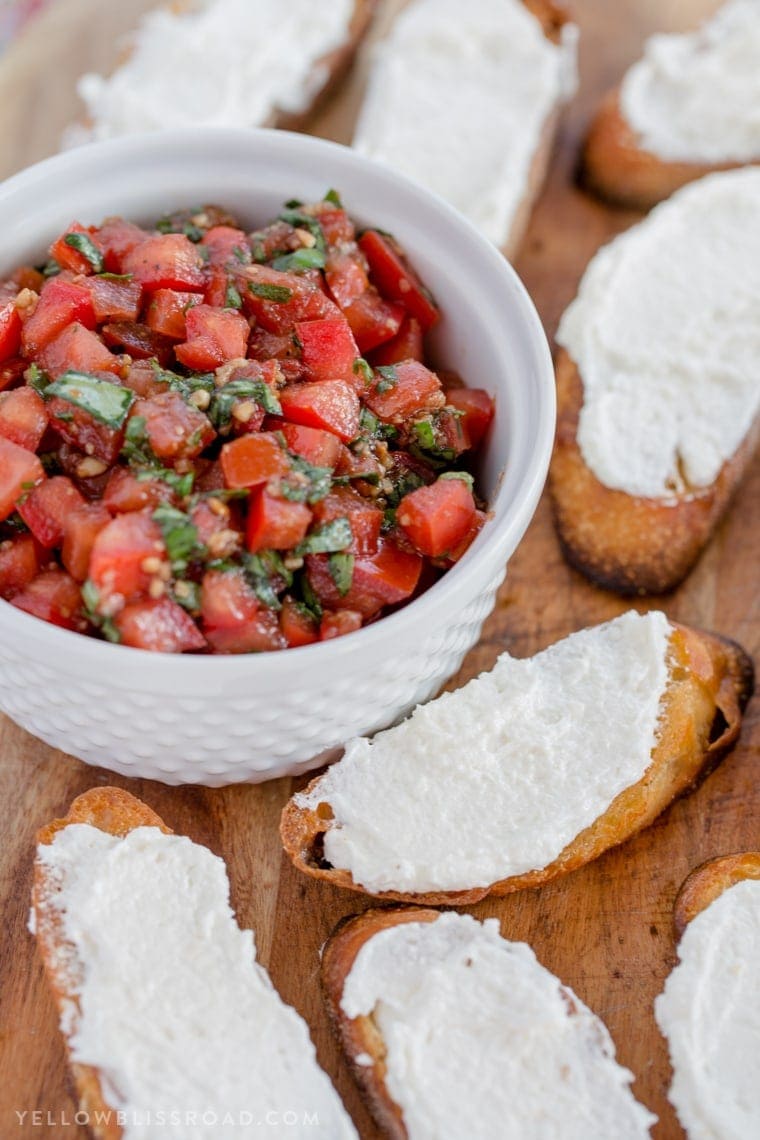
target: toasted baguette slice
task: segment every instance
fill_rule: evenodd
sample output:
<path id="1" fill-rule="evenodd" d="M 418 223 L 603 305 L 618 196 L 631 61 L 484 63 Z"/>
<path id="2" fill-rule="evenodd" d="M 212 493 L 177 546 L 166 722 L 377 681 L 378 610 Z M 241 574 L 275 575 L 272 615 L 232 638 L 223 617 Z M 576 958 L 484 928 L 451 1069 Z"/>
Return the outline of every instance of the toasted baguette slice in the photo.
<path id="1" fill-rule="evenodd" d="M 738 645 L 716 636 L 671 624 L 667 644 L 667 673 L 658 708 L 657 730 L 648 766 L 645 759 L 633 765 L 645 773 L 613 798 L 597 817 L 560 850 L 560 854 L 543 866 L 532 855 L 534 869 L 485 883 L 474 881 L 455 889 L 413 889 L 396 884 L 400 873 L 392 868 L 374 873 L 370 886 L 357 881 L 349 868 L 331 865 L 325 854 L 325 838 L 332 829 L 344 830 L 340 810 L 334 808 L 324 784 L 341 789 L 341 761 L 325 775 L 313 780 L 302 795 L 294 796 L 285 807 L 280 827 L 285 849 L 297 868 L 313 877 L 380 898 L 437 905 L 474 903 L 488 895 L 503 895 L 521 889 L 540 886 L 591 861 L 648 825 L 676 798 L 701 781 L 734 745 L 740 732 L 742 712 L 753 689 L 752 662 Z M 488 805 L 500 794 L 494 782 L 494 766 L 488 761 L 480 774 L 474 745 L 467 750 L 476 771 L 458 783 L 454 796 L 457 800 L 435 826 L 432 820 L 423 822 L 423 812 L 415 806 L 420 818 L 405 826 L 415 829 L 414 839 L 397 836 L 398 848 L 386 858 L 395 860 L 394 867 L 405 868 L 413 859 L 403 845 L 435 846 L 437 859 L 444 836 L 454 855 L 459 848 L 477 853 L 486 819 L 476 835 L 458 833 L 462 826 L 458 804 L 485 786 Z M 660 614 L 643 619 L 628 614 L 614 622 L 568 639 L 535 658 L 536 669 L 554 653 L 561 666 L 553 718 L 566 725 L 566 733 L 573 730 L 563 718 L 565 701 L 574 710 L 569 721 L 584 722 L 593 701 L 598 699 L 600 712 L 603 703 L 617 699 L 599 689 L 585 695 L 590 705 L 585 712 L 576 692 L 563 693 L 562 669 L 568 674 L 593 668 L 594 655 L 601 654 L 594 639 L 613 637 L 625 627 L 630 635 L 636 635 L 630 623 L 659 620 Z M 455 694 L 446 694 L 425 708 L 421 731 L 437 742 L 425 768 L 418 775 L 416 767 L 409 770 L 415 774 L 422 801 L 431 782 L 440 785 L 440 797 L 445 795 L 452 763 L 448 756 L 441 757 L 443 725 L 449 727 L 454 716 L 447 703 L 458 697 L 457 716 L 462 717 L 470 701 L 474 705 L 476 722 L 482 725 L 486 712 L 476 686 L 493 684 L 486 673 Z M 511 822 L 504 824 L 502 814 L 493 816 L 518 837 L 530 831 L 529 843 L 533 851 L 532 812 L 540 813 L 543 802 L 552 802 L 550 792 L 562 800 L 565 793 L 557 786 L 543 797 L 524 800 L 533 806 L 524 809 L 519 799 L 511 798 L 505 813 Z M 347 810 L 353 821 L 348 836 L 349 849 L 360 844 L 359 855 L 365 866 L 377 860 L 376 850 L 388 847 L 379 831 L 381 817 L 363 820 L 369 837 L 361 836 L 350 801 Z M 595 777 L 594 743 L 567 743 L 569 737 L 558 730 L 556 762 L 563 761 L 566 766 L 582 765 L 590 783 Z M 392 787 L 385 787 L 387 763 L 372 773 L 371 744 L 369 757 L 365 752 L 352 757 L 362 766 L 352 770 L 363 773 L 363 782 L 377 796 L 384 794 L 400 819 L 402 808 Z M 507 773 L 513 770 L 527 780 L 531 774 L 530 761 L 517 765 L 517 757 L 524 751 L 530 753 L 531 740 L 519 736 L 512 742 L 509 732 L 519 733 L 521 729 L 505 725 L 501 731 L 509 743 L 496 763 Z M 385 746 L 385 757 L 396 755 L 406 765 L 407 757 L 397 739 L 413 722 L 407 722 L 374 738 Z M 626 657 L 623 665 L 604 658 L 610 685 L 617 673 L 635 672 L 635 665 Z M 525 705 L 530 717 L 536 717 L 535 733 L 542 729 L 540 696 L 536 707 Z M 577 659 L 570 651 L 574 638 L 586 637 Z M 461 736 L 471 736 L 479 730 L 463 723 L 460 727 Z M 461 745 L 453 737 L 448 746 L 455 756 Z M 504 850 L 510 850 L 511 834 L 504 833 Z M 538 829 L 549 828 L 545 817 L 535 822 Z M 524 683 L 528 688 L 540 674 L 535 672 Z M 374 884 L 381 879 L 387 882 L 384 890 Z M 442 776 L 435 766 L 447 765 Z M 407 789 L 405 796 L 413 800 L 414 793 Z M 552 745 L 544 755 L 554 756 Z M 441 873 L 436 872 L 436 882 L 442 882 Z M 520 714 L 520 704 L 510 706 Z M 465 786 L 472 778 L 472 791 Z M 492 676 L 502 667 L 499 661 Z M 431 833 L 436 825 L 440 836 Z M 518 673 L 516 685 L 523 683 Z M 644 685 L 639 675 L 637 685 Z M 456 870 L 456 857 L 451 862 Z"/>
<path id="2" fill-rule="evenodd" d="M 303 130 L 317 109 L 339 84 L 352 64 L 356 54 L 369 29 L 379 0 L 353 0 L 353 12 L 346 26 L 344 39 L 318 57 L 304 60 L 303 73 L 293 78 L 299 92 L 289 94 L 296 104 L 300 101 L 304 104 L 294 109 L 277 105 L 276 97 L 268 110 L 255 118 L 227 110 L 225 119 L 220 118 L 213 104 L 219 97 L 218 90 L 209 91 L 210 124 L 234 127 L 274 127 L 296 130 Z M 160 128 L 160 120 L 148 122 L 140 119 L 142 100 L 135 100 L 133 92 L 151 81 L 143 75 L 130 78 L 115 114 L 100 121 L 98 104 L 110 87 L 133 68 L 140 52 L 145 53 L 150 73 L 153 56 L 146 53 L 146 42 L 151 52 L 158 52 L 168 31 L 156 22 L 161 16 L 151 11 L 144 17 L 129 49 L 125 51 L 116 69 L 107 77 L 88 75 L 80 79 L 80 92 L 89 110 L 82 123 L 71 126 L 64 136 L 64 145 L 73 145 L 116 135 Z M 250 21 L 250 27 L 255 30 L 256 12 L 252 9 L 247 13 L 242 5 L 239 13 L 220 10 L 220 25 L 227 24 L 232 47 L 241 40 L 240 18 Z M 191 122 L 182 117 L 175 122 L 172 116 L 172 95 L 167 96 L 165 87 L 156 98 L 170 126 L 204 125 L 205 119 L 196 115 Z M 175 21 L 193 17 L 199 6 L 191 0 L 163 6 Z M 184 100 L 183 83 L 188 81 L 188 73 L 176 76 L 176 100 Z M 162 82 L 174 75 L 176 56 L 166 60 Z M 218 48 L 221 31 L 217 27 L 215 40 L 206 47 L 207 54 Z M 282 0 L 282 19 L 288 18 L 288 0 Z M 210 6 L 220 0 L 205 0 Z M 297 35 L 297 19 L 292 32 Z"/>
<path id="3" fill-rule="evenodd" d="M 604 486 L 585 462 L 578 441 L 578 425 L 583 402 L 583 384 L 578 368 L 565 349 L 559 348 L 556 359 L 557 403 L 557 432 L 549 479 L 556 526 L 567 561 L 597 585 L 624 595 L 662 594 L 674 588 L 692 569 L 728 507 L 753 458 L 760 435 L 760 419 L 710 486 L 675 494 L 668 500 L 638 497 Z"/>
<path id="4" fill-rule="evenodd" d="M 414 908 L 370 910 L 342 922 L 324 947 L 321 974 L 324 997 L 336 1032 L 353 1073 L 379 1125 L 392 1140 L 414 1140 L 419 1135 L 444 1140 L 491 1137 L 582 1136 L 587 1140 L 646 1138 L 654 1118 L 634 1099 L 628 1087 L 631 1075 L 614 1061 L 614 1046 L 604 1025 L 573 993 L 542 967 L 528 947 L 499 938 L 495 919 L 482 925 L 470 916 Z M 577 1095 L 579 1078 L 584 1095 Z"/>
<path id="5" fill-rule="evenodd" d="M 124 1026 L 100 1006 L 94 1010 L 92 993 L 88 994 L 89 1007 L 82 1004 L 83 989 L 91 983 L 82 956 L 82 945 L 68 937 L 63 910 L 58 903 L 61 889 L 66 889 L 70 863 L 53 864 L 42 854 L 72 825 L 83 824 L 124 841 L 137 829 L 156 829 L 168 837 L 174 834 L 150 808 L 121 789 L 107 787 L 89 790 L 74 801 L 66 817 L 54 821 L 39 831 L 33 890 L 33 928 L 59 1014 L 80 1105 L 97 1140 L 120 1140 L 125 1133 L 116 1110 L 123 1110 L 125 1117 L 170 1109 L 180 1113 L 192 1107 L 172 1099 L 172 1087 L 161 1089 L 169 1104 L 115 1104 L 114 1084 L 123 1098 L 128 1097 L 130 1083 L 136 1081 L 134 1067 L 119 1069 L 112 1056 L 106 1055 L 104 1066 L 82 1063 L 75 1059 L 78 1032 L 90 1017 L 86 1049 L 93 1050 L 93 1023 L 99 1055 L 109 1053 L 103 1042 L 116 1040 Z M 300 1101 L 291 1086 L 296 1070 L 303 1080 L 307 1097 L 313 1093 L 323 1118 L 312 1134 L 332 1140 L 356 1140 L 356 1134 L 338 1098 L 324 1073 L 318 1068 L 306 1027 L 294 1010 L 281 1003 L 262 968 L 256 964 L 252 952 L 250 985 L 262 998 L 273 1059 L 278 1056 L 271 1036 L 283 1018 L 290 1035 L 280 1047 L 292 1055 L 285 1079 L 293 1093 L 289 1108 Z M 167 971 L 161 972 L 162 932 L 153 928 L 148 952 L 155 965 L 155 978 L 146 978 L 146 995 L 137 994 L 133 985 L 129 991 L 136 1001 L 149 1002 L 152 1025 L 145 1031 L 145 1047 L 170 1055 L 177 1028 L 162 1021 L 161 995 L 167 983 Z M 202 864 L 193 864 L 184 881 L 172 880 L 173 899 L 179 896 L 179 906 L 188 908 L 196 937 L 190 960 L 197 971 L 198 953 L 212 928 L 216 947 L 225 935 L 216 912 L 210 909 L 208 893 L 204 895 L 204 906 L 196 909 L 193 892 L 203 889 L 196 876 Z M 226 1089 L 230 1100 L 246 1098 L 245 1111 L 256 1111 L 257 1088 L 246 1071 L 244 1088 Z M 219 1064 L 224 1045 L 198 1036 L 196 1048 L 210 1065 Z M 208 976 L 198 977 L 198 993 L 206 993 L 209 982 L 216 987 L 212 1001 L 223 1000 L 217 995 L 220 981 L 211 970 Z M 115 986 L 120 968 L 117 954 L 106 953 Z M 143 1043 L 131 1019 L 126 1033 L 138 1051 Z M 215 1138 L 214 1124 L 199 1132 L 195 1119 L 193 1135 Z M 168 1073 L 181 1070 L 182 1061 L 170 1057 Z M 235 1113 L 241 1106 L 228 1102 L 219 1111 Z M 272 1071 L 263 1077 L 279 1081 L 282 1090 L 282 1073 Z M 171 918 L 163 911 L 160 925 L 171 927 Z M 102 972 L 98 979 L 98 995 L 102 996 Z M 163 852 L 159 869 L 170 856 Z M 204 1005 L 194 1015 L 203 1019 Z M 175 938 L 173 953 L 183 940 Z M 140 910 L 139 921 L 150 922 Z M 134 947 L 126 946 L 125 953 L 132 954 Z M 76 922 L 81 925 L 82 916 L 77 912 Z M 214 885 L 219 886 L 219 867 Z M 78 939 L 84 937 L 76 925 Z M 197 1020 L 189 1034 L 197 1031 Z"/>
<path id="6" fill-rule="evenodd" d="M 480 21 L 493 21 L 498 2 L 490 7 L 479 2 L 475 8 L 451 4 L 442 12 L 438 0 L 412 0 L 389 33 L 389 45 L 379 43 L 353 145 L 365 154 L 394 166 L 448 199 L 470 219 L 511 258 L 518 252 L 534 204 L 545 181 L 563 102 L 570 96 L 575 78 L 568 76 L 574 63 L 574 28 L 566 6 L 553 0 L 500 0 L 507 19 L 508 9 L 522 4 L 537 21 L 545 38 L 565 53 L 561 86 L 539 122 L 532 124 L 526 163 L 518 152 L 514 137 L 539 99 L 531 97 L 531 105 L 516 118 L 512 133 L 492 105 L 471 106 L 467 120 L 456 121 L 456 113 L 468 92 L 471 99 L 480 97 L 470 74 L 457 75 L 458 60 L 452 45 L 478 32 Z M 492 155 L 506 155 L 501 185 L 496 187 L 493 169 L 479 176 L 464 187 L 446 166 L 445 157 L 453 154 L 462 169 L 468 170 L 468 145 L 482 135 L 484 119 L 492 133 Z M 418 80 L 426 85 L 412 121 L 425 140 L 396 135 L 400 113 L 405 123 L 408 117 L 395 100 L 407 100 L 409 83 Z M 521 97 L 519 67 L 504 55 L 500 75 L 513 75 L 513 99 L 504 98 L 504 114 L 509 115 L 511 104 Z M 423 19 L 427 18 L 432 36 L 421 67 L 422 54 L 405 61 L 404 52 L 415 47 Z M 509 181 L 518 165 L 523 173 L 518 195 L 514 195 Z M 484 189 L 493 213 L 487 217 L 476 200 Z M 516 27 L 507 48 L 511 53 L 526 29 Z M 449 99 L 452 105 L 444 116 L 426 114 L 426 107 L 445 108 Z M 443 43 L 444 69 L 435 69 L 435 54 Z M 511 201 L 501 217 L 501 202 L 494 208 L 496 198 Z M 410 25 L 416 7 L 421 23 Z M 482 120 L 474 133 L 471 129 L 472 119 Z M 541 64 L 537 62 L 529 81 L 540 72 Z M 492 52 L 496 52 L 496 36 L 491 39 Z M 489 64 L 478 47 L 479 57 Z M 426 160 L 418 164 L 418 155 Z"/>
<path id="7" fill-rule="evenodd" d="M 686 879 L 675 901 L 674 919 L 679 941 L 679 960 L 654 1004 L 657 1023 L 668 1043 L 673 1075 L 668 1094 L 686 1134 L 693 1140 L 730 1136 L 742 1140 L 753 1140 L 760 1132 L 760 987 L 757 980 L 757 964 L 760 953 L 760 850 L 714 858 L 694 870 Z"/>

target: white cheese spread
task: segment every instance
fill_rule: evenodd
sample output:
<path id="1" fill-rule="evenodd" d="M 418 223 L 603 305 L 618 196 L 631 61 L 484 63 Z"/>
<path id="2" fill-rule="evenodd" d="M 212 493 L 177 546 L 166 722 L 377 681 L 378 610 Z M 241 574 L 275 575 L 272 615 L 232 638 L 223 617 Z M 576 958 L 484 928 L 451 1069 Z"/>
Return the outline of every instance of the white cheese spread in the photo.
<path id="1" fill-rule="evenodd" d="M 544 125 L 558 104 L 575 91 L 576 28 L 566 25 L 564 42 L 558 46 L 547 39 L 537 19 L 517 0 L 415 0 L 397 19 L 387 39 L 378 46 L 353 144 L 362 153 L 395 168 L 448 200 L 497 244 L 505 244 L 519 206 L 526 196 L 532 159 L 539 145 Z"/>
<path id="2" fill-rule="evenodd" d="M 415 710 L 407 721 L 372 738 L 349 741 L 343 758 L 308 792 L 296 797 L 296 803 L 310 808 L 329 803 L 334 817 L 324 837 L 324 856 L 334 867 L 350 870 L 355 882 L 372 891 L 432 892 L 484 887 L 505 878 L 548 866 L 578 834 L 602 816 L 617 795 L 640 780 L 648 769 L 657 737 L 660 703 L 668 685 L 669 622 L 659 611 L 641 617 L 632 611 L 609 623 L 571 636 L 528 660 L 501 655 L 493 670 Z"/>
<path id="3" fill-rule="evenodd" d="M 577 438 L 585 463 L 605 486 L 637 496 L 666 499 L 710 485 L 750 430 L 760 405 L 760 168 L 708 176 L 682 190 L 596 254 L 586 271 L 577 296 L 562 317 L 557 337 L 577 366 L 583 382 L 583 401 Z"/>
<path id="4" fill-rule="evenodd" d="M 743 880 L 730 887 L 687 925 L 679 945 L 679 963 L 667 979 L 664 991 L 655 1001 L 656 1020 L 668 1043 L 674 1075 L 668 1095 L 690 1140 L 755 1140 L 760 1134 L 760 985 L 757 978 L 760 955 L 760 880 Z"/>
<path id="5" fill-rule="evenodd" d="M 642 148 L 664 160 L 702 163 L 749 162 L 760 158 L 760 0 L 730 0 L 698 31 L 688 34 L 655 35 L 647 41 L 642 58 L 627 72 L 621 87 L 621 109 L 624 117 L 637 134 Z"/>
<path id="6" fill-rule="evenodd" d="M 347 40 L 355 0 L 203 0 L 175 10 L 165 6 L 145 15 L 130 43 L 130 57 L 108 77 L 88 73 L 79 81 L 79 93 L 86 107 L 89 128 L 70 131 L 69 142 L 97 140 L 144 131 L 195 126 L 227 126 L 250 127 L 268 125 L 276 112 L 300 113 L 306 111 L 328 77 L 319 60 Z"/>
<path id="7" fill-rule="evenodd" d="M 185 837 L 165 835 L 156 828 L 138 828 L 121 840 L 88 825 L 69 825 L 36 855 L 57 888 L 47 897 L 62 921 L 61 968 L 67 972 L 79 999 L 62 1018 L 62 1030 L 69 1035 L 72 1061 L 98 1067 L 106 1101 L 123 1114 L 124 1140 L 218 1140 L 220 1136 L 259 1138 L 263 1135 L 356 1140 L 356 1133 L 328 1078 L 318 1065 L 306 1024 L 294 1010 L 282 1002 L 264 969 L 256 963 L 253 933 L 239 929 L 228 902 L 229 886 L 224 862 Z"/>
<path id="8" fill-rule="evenodd" d="M 447 912 L 431 923 L 406 923 L 380 931 L 363 945 L 345 982 L 341 1006 L 347 1017 L 371 1015 L 386 1045 L 386 1085 L 393 1100 L 400 1106 L 409 1140 L 494 1140 L 498 1137 L 523 1137 L 535 1140 L 635 1140 L 646 1137 L 655 1118 L 633 1098 L 629 1085 L 633 1075 L 616 1062 L 614 1045 L 604 1024 L 566 987 L 537 961 L 530 946 L 501 939 L 496 919 L 481 924 L 469 916 Z"/>

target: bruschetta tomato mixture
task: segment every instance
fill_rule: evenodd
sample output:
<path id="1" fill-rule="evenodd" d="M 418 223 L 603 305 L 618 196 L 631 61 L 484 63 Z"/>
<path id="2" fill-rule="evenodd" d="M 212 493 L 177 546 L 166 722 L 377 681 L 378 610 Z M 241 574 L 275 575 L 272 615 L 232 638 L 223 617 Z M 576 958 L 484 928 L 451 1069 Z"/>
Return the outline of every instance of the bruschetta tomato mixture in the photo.
<path id="1" fill-rule="evenodd" d="M 217 206 L 177 213 L 146 229 L 118 217 L 88 228 L 75 221 L 50 247 L 50 261 L 41 269 L 22 267 L 0 284 L 0 595 L 19 609 L 60 626 L 143 649 L 168 652 L 245 653 L 301 646 L 354 631 L 416 595 L 461 557 L 484 521 L 466 464 L 488 427 L 493 410 L 490 395 L 427 367 L 424 336 L 440 318 L 437 307 L 391 237 L 373 229 L 358 231 L 334 192 L 315 205 L 290 202 L 274 222 L 251 234 Z"/>

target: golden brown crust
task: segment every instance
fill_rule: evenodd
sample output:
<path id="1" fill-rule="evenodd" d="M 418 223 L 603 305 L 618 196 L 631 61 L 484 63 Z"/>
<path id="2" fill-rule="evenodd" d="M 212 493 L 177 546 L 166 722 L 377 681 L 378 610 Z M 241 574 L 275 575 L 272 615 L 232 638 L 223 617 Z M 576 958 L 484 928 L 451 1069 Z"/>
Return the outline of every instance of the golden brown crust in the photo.
<path id="1" fill-rule="evenodd" d="M 37 943 L 60 1016 L 79 1006 L 76 981 L 77 963 L 74 948 L 65 942 L 59 913 L 52 904 L 56 889 L 45 868 L 38 859 L 35 865 L 32 901 L 35 917 Z M 91 789 L 74 800 L 66 817 L 54 821 L 37 832 L 38 845 L 49 845 L 59 831 L 71 824 L 88 824 L 114 836 L 123 837 L 138 826 L 157 827 L 167 834 L 172 832 L 151 809 L 125 791 L 111 787 Z M 124 1131 L 117 1121 L 115 1108 L 105 1098 L 98 1068 L 77 1063 L 70 1059 L 70 1065 L 76 1086 L 81 1110 L 89 1115 L 91 1131 L 97 1140 L 121 1140 Z"/>
<path id="2" fill-rule="evenodd" d="M 341 1008 L 344 984 L 363 945 L 382 930 L 409 922 L 433 922 L 441 915 L 435 910 L 390 907 L 382 910 L 368 910 L 361 915 L 345 919 L 337 927 L 323 949 L 321 968 L 321 980 L 326 1004 L 334 1028 L 349 1062 L 353 1075 L 364 1095 L 375 1118 L 391 1140 L 409 1140 L 401 1109 L 391 1097 L 386 1086 L 385 1043 L 371 1015 L 349 1018 Z M 369 1065 L 358 1064 L 357 1058 L 363 1054 L 368 1055 L 373 1062 Z"/>
<path id="3" fill-rule="evenodd" d="M 693 787 L 710 772 L 738 740 L 743 710 L 753 690 L 754 674 L 751 660 L 737 644 L 713 635 L 674 624 L 670 642 L 670 677 L 658 739 L 648 771 L 638 783 L 622 792 L 599 819 L 579 835 L 545 868 L 465 891 L 409 893 L 390 891 L 376 893 L 374 898 L 431 905 L 469 905 L 489 895 L 499 896 L 538 886 L 581 867 L 649 825 L 673 800 Z M 322 859 L 323 837 L 330 825 L 331 812 L 328 804 L 319 804 L 316 809 L 302 808 L 291 798 L 282 813 L 281 834 L 285 850 L 297 868 L 312 877 L 327 880 L 338 887 L 373 894 L 356 883 L 348 871 L 330 866 Z M 306 791 L 311 794 L 320 783 L 321 776 L 310 783 Z"/>
<path id="4" fill-rule="evenodd" d="M 728 855 L 712 859 L 693 870 L 684 882 L 676 899 L 674 910 L 674 919 L 678 936 L 682 934 L 687 924 L 719 897 L 727 889 L 744 879 L 760 879 L 760 851 L 753 851 Z"/>
<path id="5" fill-rule="evenodd" d="M 605 487 L 583 460 L 577 437 L 579 418 L 583 400 L 583 383 L 577 367 L 565 349 L 559 349 L 556 361 L 557 395 L 557 432 L 549 479 L 558 534 L 568 561 L 599 586 L 626 595 L 661 594 L 674 588 L 692 568 L 728 506 L 752 459 L 760 433 L 760 416 L 732 458 L 724 464 L 713 485 L 675 496 L 670 500 L 642 498 Z"/>
<path id="6" fill-rule="evenodd" d="M 620 103 L 620 88 L 616 87 L 604 98 L 593 121 L 585 142 L 583 158 L 583 176 L 586 185 L 601 196 L 618 205 L 646 211 L 688 183 L 713 172 L 735 169 L 744 164 L 732 162 L 717 164 L 666 161 L 642 148 L 636 133 L 623 115 Z"/>

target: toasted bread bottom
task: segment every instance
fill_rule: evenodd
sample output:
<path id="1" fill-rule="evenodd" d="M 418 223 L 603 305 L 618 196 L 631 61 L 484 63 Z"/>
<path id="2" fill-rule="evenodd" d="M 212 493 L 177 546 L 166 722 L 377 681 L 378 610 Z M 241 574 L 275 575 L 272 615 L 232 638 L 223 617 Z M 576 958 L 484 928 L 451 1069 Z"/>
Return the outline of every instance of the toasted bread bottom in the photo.
<path id="1" fill-rule="evenodd" d="M 689 572 L 709 539 L 749 466 L 760 435 L 760 416 L 732 458 L 724 464 L 714 484 L 668 500 L 637 497 L 604 486 L 583 460 L 577 436 L 583 396 L 582 378 L 574 361 L 564 349 L 559 350 L 556 361 L 558 412 L 557 432 L 549 479 L 558 534 L 568 561 L 596 584 L 622 594 L 660 594 L 674 588 Z"/>
<path id="2" fill-rule="evenodd" d="M 741 881 L 748 879 L 760 879 L 760 850 L 723 856 L 709 860 L 692 871 L 683 884 L 676 899 L 674 910 L 674 920 L 677 933 L 681 935 L 689 922 L 716 900 L 723 892 Z"/>
<path id="3" fill-rule="evenodd" d="M 717 164 L 669 161 L 643 149 L 634 130 L 622 113 L 619 86 L 604 98 L 591 125 L 584 147 L 582 174 L 585 184 L 599 195 L 618 205 L 640 210 L 648 210 L 688 183 L 714 172 L 733 169 L 746 164 L 733 162 Z"/>
<path id="4" fill-rule="evenodd" d="M 78 972 L 76 950 L 65 940 L 60 912 L 53 906 L 56 889 L 46 870 L 39 862 L 35 864 L 32 900 L 35 915 L 37 941 L 60 1017 L 73 1008 L 80 1009 L 76 984 Z M 87 824 L 111 835 L 122 838 L 138 827 L 156 827 L 166 834 L 173 833 L 155 813 L 139 800 L 120 789 L 107 787 L 93 789 L 79 796 L 72 804 L 67 817 L 53 821 L 38 832 L 37 844 L 50 845 L 57 833 L 71 824 Z M 99 1068 L 72 1061 L 67 1040 L 70 1065 L 76 1087 L 81 1110 L 89 1115 L 89 1126 L 96 1140 L 121 1140 L 124 1129 L 118 1124 L 116 1109 L 105 1100 Z"/>
<path id="5" fill-rule="evenodd" d="M 572 841 L 552 863 L 541 869 L 468 890 L 413 893 L 396 891 L 372 892 L 355 883 L 349 871 L 331 866 L 323 859 L 324 835 L 332 823 L 332 810 L 327 802 L 314 809 L 302 808 L 291 798 L 283 812 L 280 831 L 285 849 L 296 867 L 312 877 L 383 899 L 438 905 L 470 905 L 489 895 L 498 896 L 542 885 L 589 862 L 650 824 L 672 801 L 702 780 L 734 745 L 739 736 L 742 712 L 753 690 L 754 676 L 751 660 L 735 642 L 675 625 L 670 642 L 669 684 L 664 701 L 659 739 L 643 779 L 618 795 L 605 813 Z M 317 790 L 320 777 L 309 783 L 307 794 Z"/>

